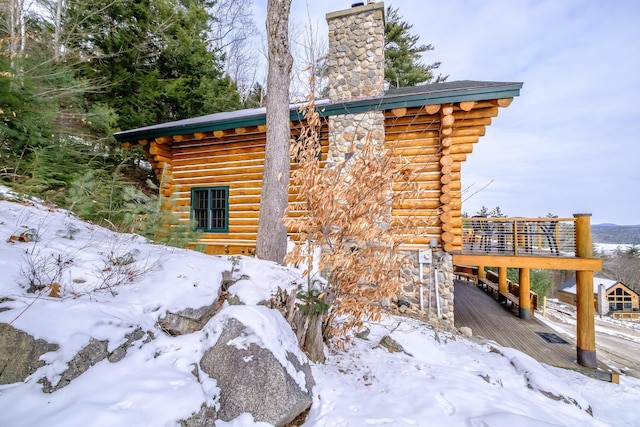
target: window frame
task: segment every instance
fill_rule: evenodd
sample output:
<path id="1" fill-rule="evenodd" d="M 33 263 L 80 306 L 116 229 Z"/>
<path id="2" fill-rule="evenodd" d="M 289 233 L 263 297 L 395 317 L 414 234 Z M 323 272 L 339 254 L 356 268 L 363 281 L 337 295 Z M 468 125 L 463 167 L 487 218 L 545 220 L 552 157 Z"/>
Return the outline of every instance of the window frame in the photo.
<path id="1" fill-rule="evenodd" d="M 191 188 L 191 197 L 190 201 L 191 217 L 194 230 L 210 233 L 229 233 L 229 186 L 209 186 L 207 187 L 195 187 Z M 212 213 L 217 210 L 223 210 L 224 220 L 224 227 L 213 227 L 213 220 L 216 215 Z M 195 206 L 196 194 L 206 192 L 207 198 L 206 202 L 207 206 L 206 208 L 198 208 Z M 205 227 L 200 227 L 197 217 L 196 211 L 205 211 L 207 226 Z M 224 194 L 223 198 L 213 198 L 214 192 L 223 190 Z M 214 200 L 219 201 L 223 200 L 225 205 L 222 208 L 213 206 Z"/>

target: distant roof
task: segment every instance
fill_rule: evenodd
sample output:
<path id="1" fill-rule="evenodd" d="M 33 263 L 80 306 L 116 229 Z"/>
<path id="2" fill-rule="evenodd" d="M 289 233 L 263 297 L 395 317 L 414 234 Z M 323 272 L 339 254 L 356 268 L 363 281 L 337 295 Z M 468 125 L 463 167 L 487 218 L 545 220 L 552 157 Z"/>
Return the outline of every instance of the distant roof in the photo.
<path id="1" fill-rule="evenodd" d="M 459 81 L 431 84 L 388 90 L 381 96 L 355 99 L 331 103 L 327 100 L 316 101 L 316 107 L 324 117 L 341 114 L 409 107 L 468 101 L 479 101 L 519 96 L 523 83 L 513 82 L 492 82 L 463 80 Z M 266 108 L 256 108 L 225 112 L 159 124 L 115 133 L 114 137 L 120 142 L 134 141 L 159 137 L 253 126 L 266 123 Z M 296 121 L 301 119 L 298 110 L 301 104 L 291 104 L 290 109 L 290 119 Z"/>
<path id="2" fill-rule="evenodd" d="M 618 283 L 622 283 L 621 282 L 614 280 L 599 278 L 594 277 L 593 284 L 594 294 L 598 294 L 600 284 L 604 284 L 606 291 Z M 575 275 L 574 277 L 566 282 L 560 286 L 558 290 L 568 293 L 573 294 L 577 294 L 576 281 Z"/>

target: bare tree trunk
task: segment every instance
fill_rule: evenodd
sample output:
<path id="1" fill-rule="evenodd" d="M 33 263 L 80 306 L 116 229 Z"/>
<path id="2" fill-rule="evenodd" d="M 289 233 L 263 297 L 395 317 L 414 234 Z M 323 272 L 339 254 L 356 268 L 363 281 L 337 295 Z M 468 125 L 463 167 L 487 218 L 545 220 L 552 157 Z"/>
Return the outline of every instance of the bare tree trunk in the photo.
<path id="1" fill-rule="evenodd" d="M 256 247 L 256 253 L 259 258 L 283 264 L 287 243 L 286 228 L 282 220 L 288 203 L 288 191 L 290 164 L 289 148 L 290 144 L 289 92 L 290 74 L 293 60 L 290 51 L 288 36 L 288 24 L 291 0 L 269 0 L 267 8 L 268 68 L 266 118 L 267 124 L 265 161 Z"/>
<path id="2" fill-rule="evenodd" d="M 19 60 L 16 66 L 16 58 L 22 58 L 26 49 L 26 30 L 24 0 L 13 0 L 3 3 L 0 10 L 4 10 L 7 17 L 8 49 L 9 65 L 17 77 L 22 77 L 22 65 Z M 12 81 L 19 81 L 19 79 L 12 79 Z"/>
<path id="3" fill-rule="evenodd" d="M 61 43 L 62 22 L 61 21 L 62 18 L 63 0 L 57 0 L 56 5 L 55 15 L 54 32 L 54 59 L 57 61 L 61 59 L 62 50 Z"/>

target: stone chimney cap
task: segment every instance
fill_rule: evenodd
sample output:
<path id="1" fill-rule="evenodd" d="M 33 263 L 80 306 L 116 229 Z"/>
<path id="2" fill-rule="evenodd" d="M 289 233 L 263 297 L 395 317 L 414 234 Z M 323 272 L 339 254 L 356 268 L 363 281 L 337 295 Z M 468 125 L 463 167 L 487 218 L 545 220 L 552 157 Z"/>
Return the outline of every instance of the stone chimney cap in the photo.
<path id="1" fill-rule="evenodd" d="M 328 20 L 347 15 L 364 12 L 371 10 L 381 9 L 384 11 L 384 2 L 369 2 L 365 5 L 362 1 L 357 3 L 353 3 L 351 8 L 343 10 L 332 12 L 326 14 L 326 19 Z M 384 12 L 383 14 L 383 26 L 386 22 L 384 20 Z"/>

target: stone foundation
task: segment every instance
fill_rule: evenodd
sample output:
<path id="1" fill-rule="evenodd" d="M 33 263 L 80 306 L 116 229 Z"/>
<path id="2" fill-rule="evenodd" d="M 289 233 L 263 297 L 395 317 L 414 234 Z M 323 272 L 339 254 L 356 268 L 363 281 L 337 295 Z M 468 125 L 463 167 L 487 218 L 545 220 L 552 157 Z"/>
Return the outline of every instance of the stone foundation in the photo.
<path id="1" fill-rule="evenodd" d="M 434 250 L 432 264 L 422 264 L 422 310 L 420 303 L 420 266 L 418 262 L 418 250 L 408 251 L 409 265 L 405 267 L 402 273 L 402 293 L 398 296 L 399 306 L 404 301 L 410 303 L 409 310 L 415 314 L 421 314 L 429 318 L 449 321 L 453 326 L 454 320 L 454 291 L 452 255 L 438 249 Z M 434 272 L 437 272 L 438 291 L 436 296 Z M 438 316 L 438 304 L 439 300 L 440 316 Z"/>

